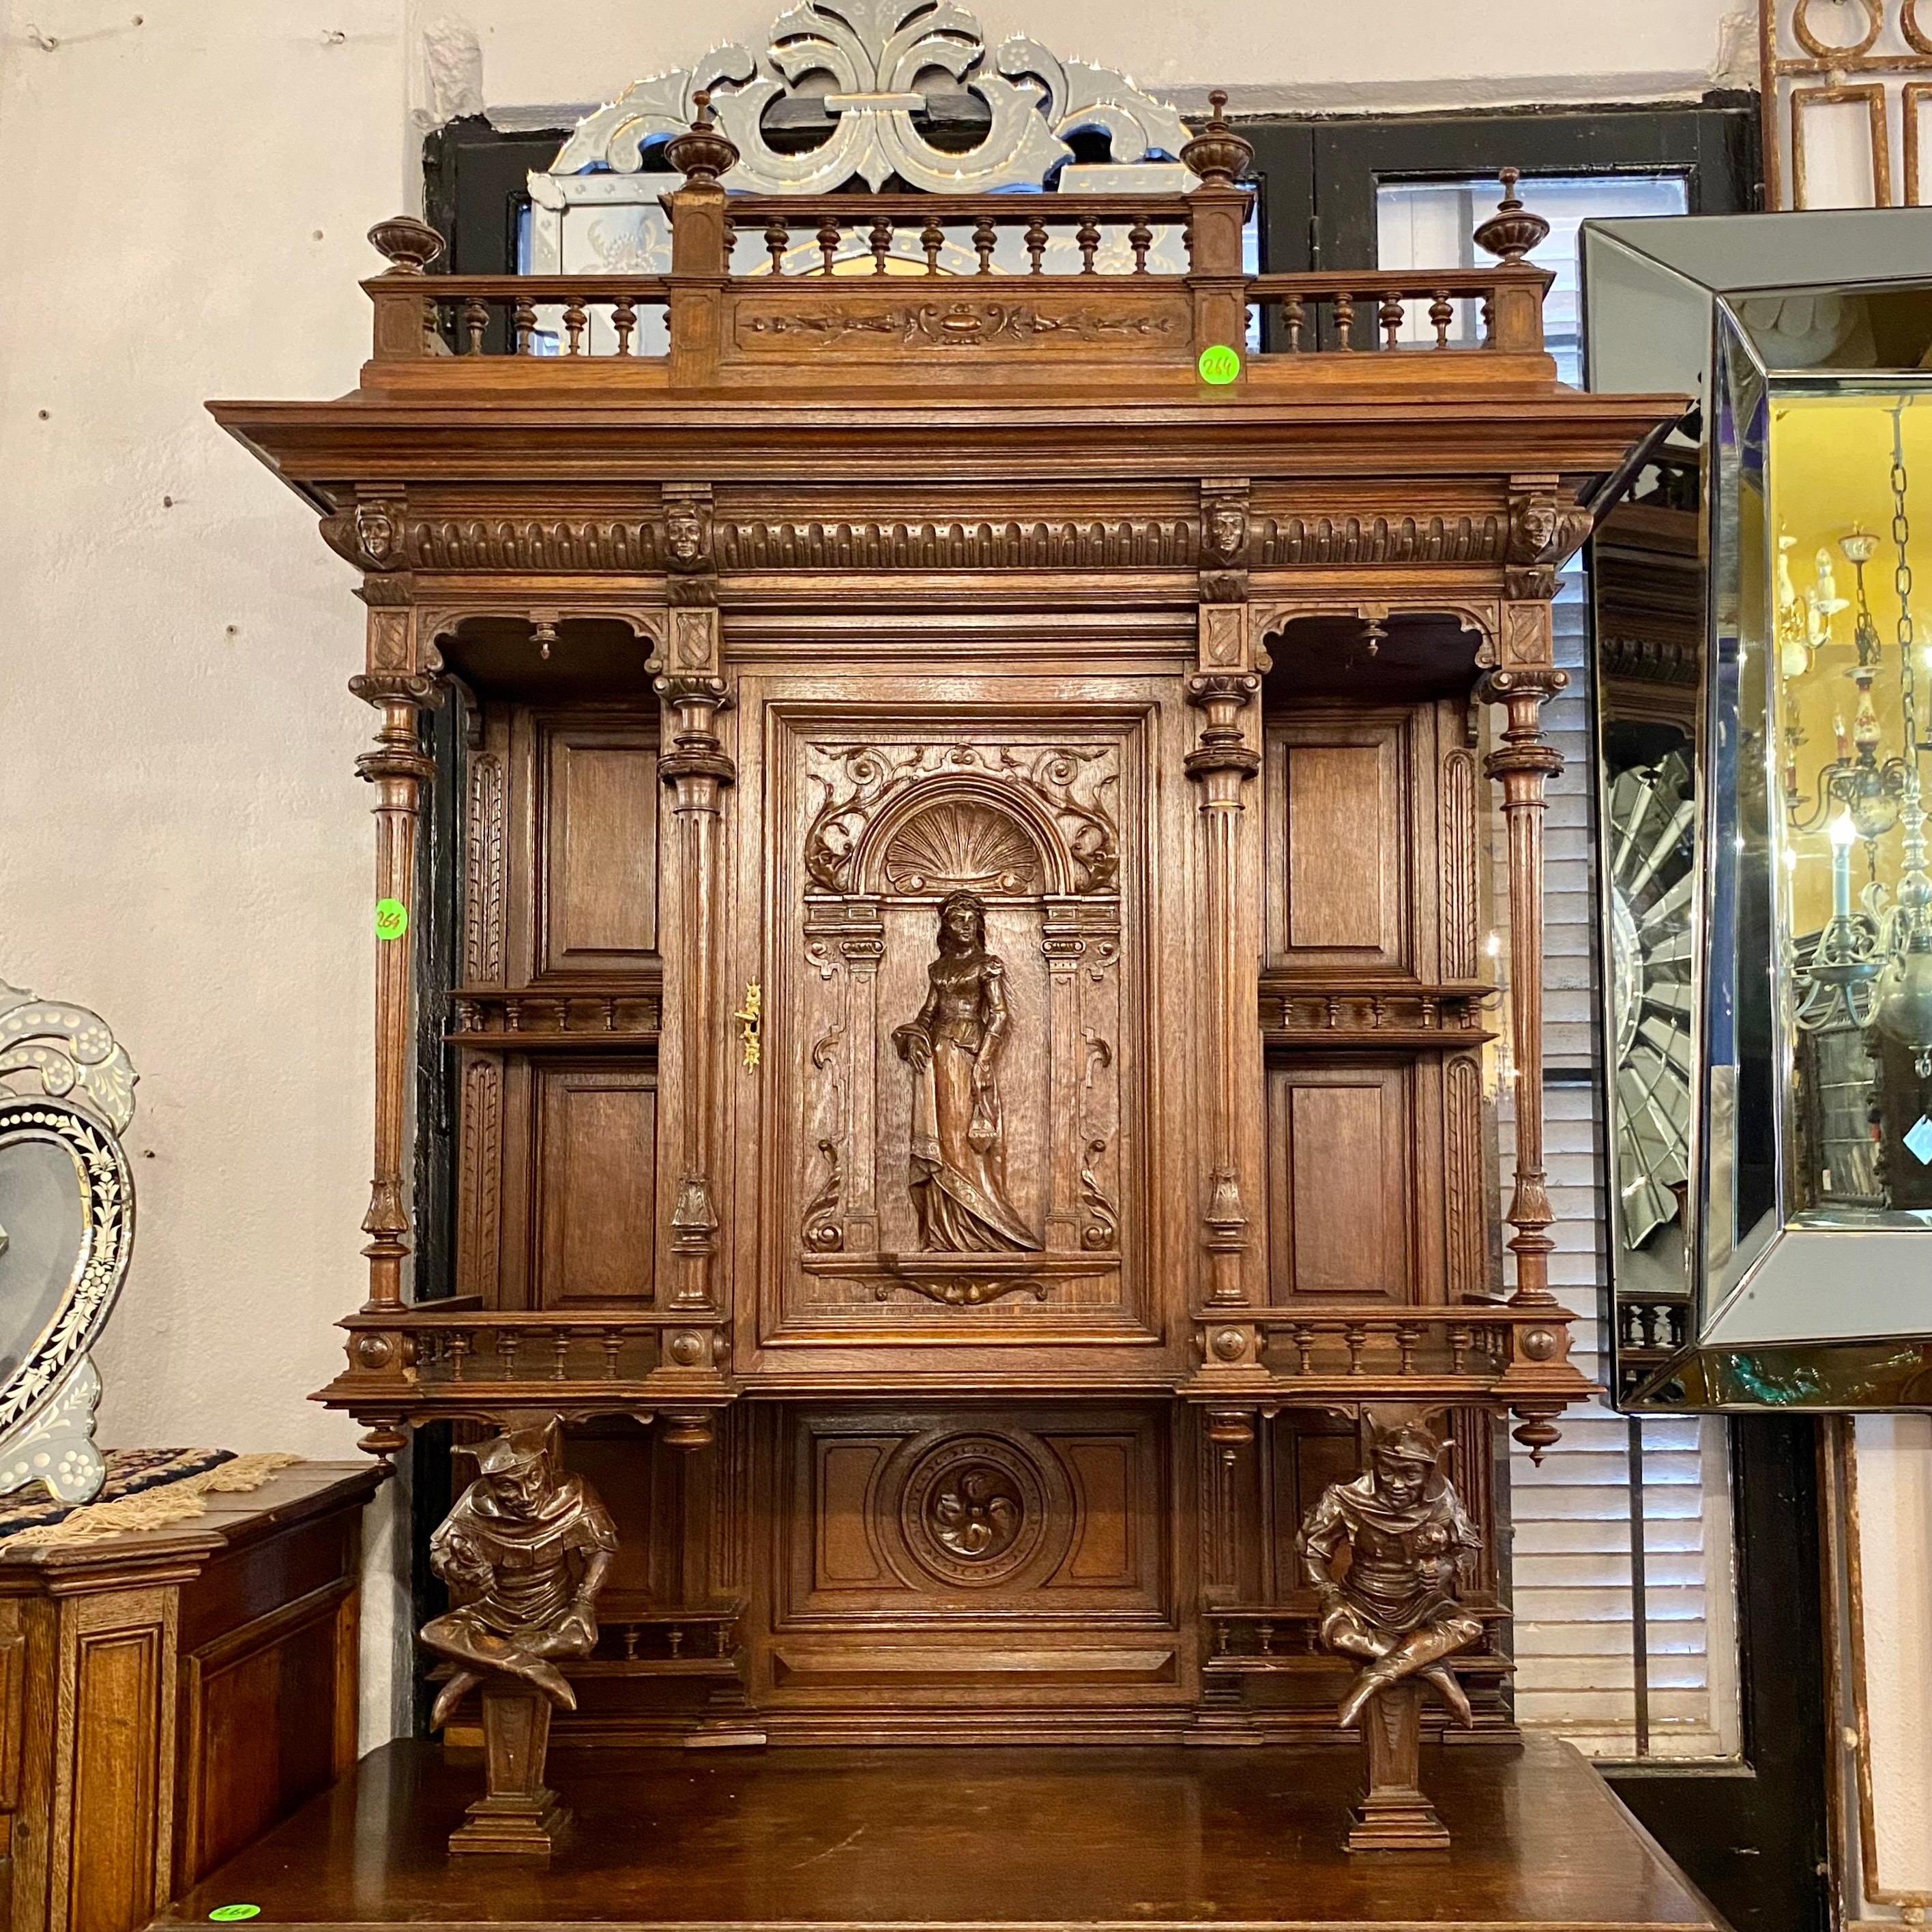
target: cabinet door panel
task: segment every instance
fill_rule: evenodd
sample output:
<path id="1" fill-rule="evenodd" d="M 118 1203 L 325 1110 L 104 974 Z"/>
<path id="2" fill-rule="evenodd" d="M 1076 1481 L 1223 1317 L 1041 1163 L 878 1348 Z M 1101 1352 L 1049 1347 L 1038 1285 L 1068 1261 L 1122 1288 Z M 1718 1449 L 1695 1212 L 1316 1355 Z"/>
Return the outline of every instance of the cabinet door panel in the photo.
<path id="1" fill-rule="evenodd" d="M 1363 721 L 1318 713 L 1282 720 L 1270 728 L 1268 754 L 1268 867 L 1266 947 L 1270 958 L 1317 972 L 1337 969 L 1404 973 L 1414 970 L 1407 798 L 1410 722 L 1406 717 Z"/>
<path id="2" fill-rule="evenodd" d="M 1412 1299 L 1413 1180 L 1410 1153 L 1413 1098 L 1411 1070 L 1400 1063 L 1328 1058 L 1279 1063 L 1268 1070 L 1268 1124 L 1271 1270 L 1276 1300 L 1320 1296 L 1407 1301 Z"/>
<path id="3" fill-rule="evenodd" d="M 652 1299 L 655 1185 L 656 1081 L 654 1070 L 638 1067 L 545 1066 L 537 1070 L 536 1114 L 538 1212 L 535 1218 L 536 1306 L 552 1308 L 586 1303 L 648 1302 Z"/>
<path id="4" fill-rule="evenodd" d="M 614 728 L 554 725 L 541 730 L 542 896 L 538 973 L 610 974 L 634 970 L 655 962 L 657 946 L 656 908 L 658 781 L 655 737 L 640 728 Z"/>

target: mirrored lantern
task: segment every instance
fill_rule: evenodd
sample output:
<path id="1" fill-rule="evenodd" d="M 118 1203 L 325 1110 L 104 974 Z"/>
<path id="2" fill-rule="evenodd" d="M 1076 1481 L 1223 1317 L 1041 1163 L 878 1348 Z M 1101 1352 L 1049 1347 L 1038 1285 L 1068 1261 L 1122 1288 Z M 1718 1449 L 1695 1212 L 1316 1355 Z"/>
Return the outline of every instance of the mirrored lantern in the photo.
<path id="1" fill-rule="evenodd" d="M 1898 264 L 1932 260 L 1932 213 L 1918 211 L 1592 223 L 1582 232 L 1592 386 L 1683 390 L 1695 405 L 1600 524 L 1594 554 L 1598 844 L 1614 1336 L 1618 1396 L 1630 1408 L 1890 1407 L 1932 1402 L 1932 280 L 1899 280 Z M 1786 286 L 1794 262 L 1830 279 Z"/>

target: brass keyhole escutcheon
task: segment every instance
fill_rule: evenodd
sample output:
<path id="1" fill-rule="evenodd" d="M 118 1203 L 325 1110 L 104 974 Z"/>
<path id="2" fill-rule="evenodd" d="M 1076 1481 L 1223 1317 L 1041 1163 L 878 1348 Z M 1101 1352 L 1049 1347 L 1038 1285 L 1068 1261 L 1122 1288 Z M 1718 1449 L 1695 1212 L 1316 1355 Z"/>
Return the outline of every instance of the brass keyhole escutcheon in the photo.
<path id="1" fill-rule="evenodd" d="M 760 1064 L 762 995 L 759 983 L 747 982 L 742 1004 L 732 1016 L 740 1024 L 745 1069 L 754 1070 Z"/>

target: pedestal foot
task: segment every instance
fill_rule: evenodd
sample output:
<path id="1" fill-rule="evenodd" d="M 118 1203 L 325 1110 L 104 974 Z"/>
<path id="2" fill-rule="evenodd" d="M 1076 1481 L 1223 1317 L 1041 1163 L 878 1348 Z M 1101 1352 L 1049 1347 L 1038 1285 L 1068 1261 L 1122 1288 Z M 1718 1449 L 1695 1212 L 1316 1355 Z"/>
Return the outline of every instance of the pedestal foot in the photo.
<path id="1" fill-rule="evenodd" d="M 1362 1714 L 1367 1759 L 1368 1789 L 1353 1814 L 1354 1822 L 1344 1843 L 1348 1852 L 1438 1852 L 1448 1850 L 1450 1835 L 1418 1786 L 1422 1685 L 1411 1678 L 1382 1688 L 1371 1698 Z"/>
<path id="2" fill-rule="evenodd" d="M 464 1822 L 449 1839 L 450 1853 L 547 1858 L 550 1856 L 569 1816 L 543 1781 L 553 1707 L 547 1697 L 515 1678 L 486 1679 L 482 1690 L 487 1795 L 470 1806 Z"/>

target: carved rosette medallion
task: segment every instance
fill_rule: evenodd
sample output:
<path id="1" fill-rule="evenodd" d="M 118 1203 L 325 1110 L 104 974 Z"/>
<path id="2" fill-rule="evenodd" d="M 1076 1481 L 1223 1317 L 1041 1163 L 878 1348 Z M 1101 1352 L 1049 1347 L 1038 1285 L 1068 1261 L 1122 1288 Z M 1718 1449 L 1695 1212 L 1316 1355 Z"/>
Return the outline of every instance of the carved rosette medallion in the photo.
<path id="1" fill-rule="evenodd" d="M 1031 1564 L 1046 1540 L 1049 1520 L 1046 1486 L 1040 1468 L 1016 1442 L 996 1436 L 968 1436 L 951 1438 L 929 1449 L 912 1468 L 899 1496 L 899 1522 L 907 1548 L 919 1565 L 944 1584 L 976 1589 L 1007 1582 Z"/>

